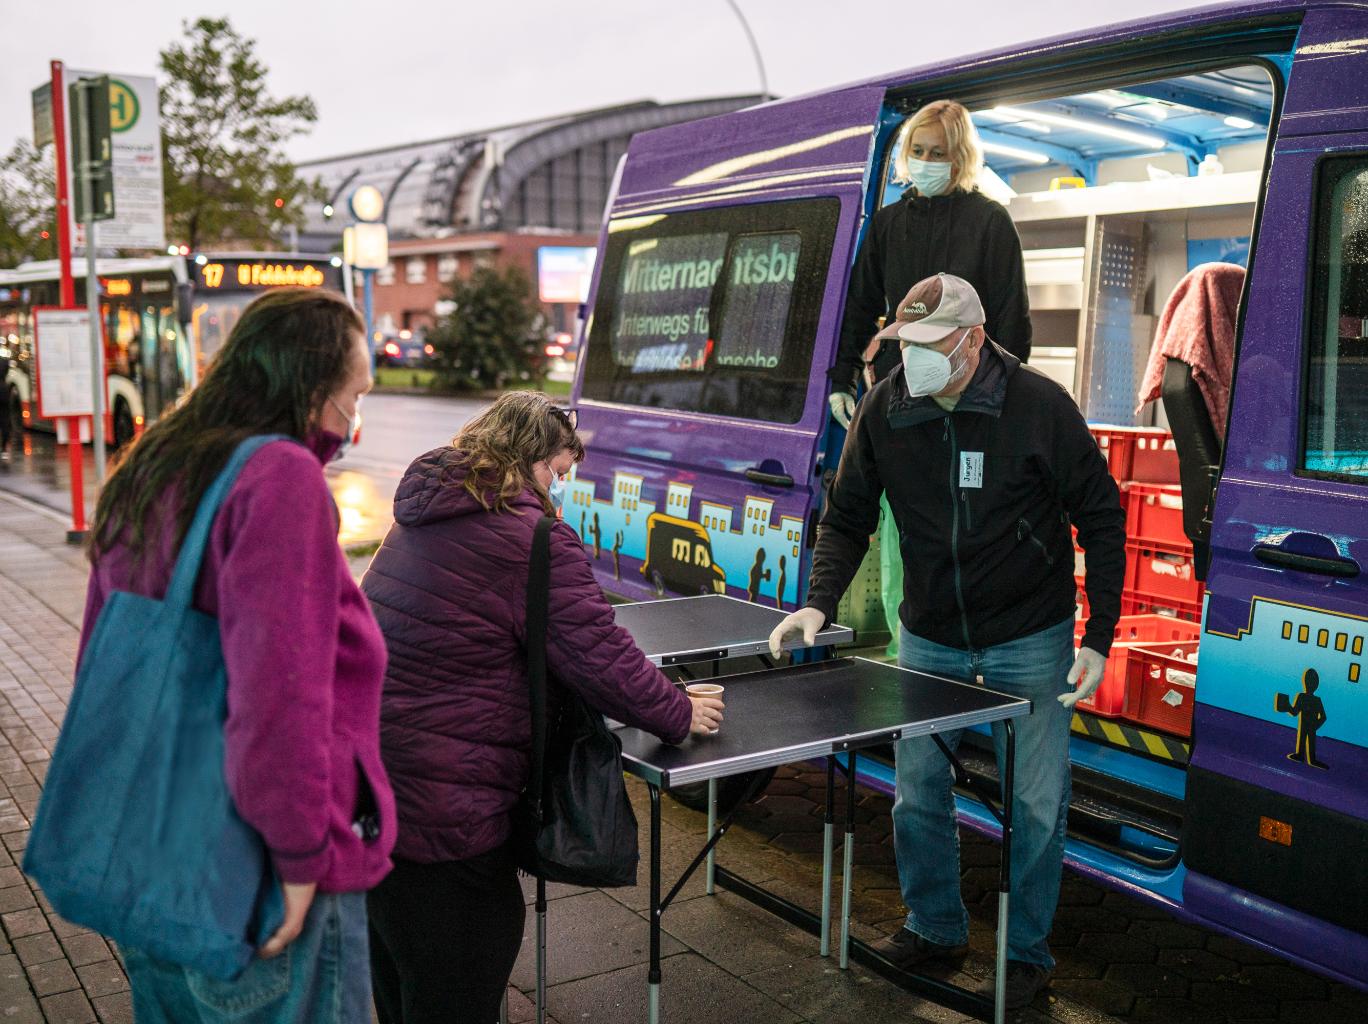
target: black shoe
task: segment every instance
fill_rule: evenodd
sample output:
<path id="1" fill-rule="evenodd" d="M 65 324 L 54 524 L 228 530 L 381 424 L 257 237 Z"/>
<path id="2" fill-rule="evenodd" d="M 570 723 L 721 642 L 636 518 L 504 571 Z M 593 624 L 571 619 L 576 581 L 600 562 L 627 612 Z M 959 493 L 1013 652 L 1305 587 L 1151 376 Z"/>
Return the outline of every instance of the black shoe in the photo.
<path id="1" fill-rule="evenodd" d="M 1025 1008 L 1031 1004 L 1037 995 L 1048 987 L 1052 977 L 1052 972 L 1037 964 L 1009 959 L 1006 964 L 1005 1003 L 1007 1010 L 1017 1010 Z M 996 976 L 988 976 L 980 992 L 990 1000 L 995 999 Z"/>
<path id="2" fill-rule="evenodd" d="M 967 955 L 968 943 L 947 945 L 932 942 L 904 927 L 892 936 L 878 940 L 872 944 L 872 948 L 883 957 L 905 971 L 924 963 L 961 963 Z"/>

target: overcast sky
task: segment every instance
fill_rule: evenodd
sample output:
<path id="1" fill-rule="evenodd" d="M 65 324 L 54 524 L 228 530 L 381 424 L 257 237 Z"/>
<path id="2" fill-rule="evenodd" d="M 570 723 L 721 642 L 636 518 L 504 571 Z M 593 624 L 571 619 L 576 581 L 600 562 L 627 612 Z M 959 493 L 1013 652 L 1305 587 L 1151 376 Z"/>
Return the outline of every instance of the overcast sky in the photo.
<path id="1" fill-rule="evenodd" d="M 256 40 L 275 95 L 306 93 L 316 99 L 320 117 L 314 130 L 290 145 L 296 160 L 442 136 L 522 120 L 642 99 L 666 101 L 759 91 L 759 73 L 739 21 L 724 0 L 582 0 L 455 0 L 339 0 L 299 3 L 288 0 L 238 0 L 227 11 L 237 30 Z M 773 94 L 790 95 L 938 60 L 1112 22 L 1196 6 L 1187 0 L 829 0 L 739 0 L 757 38 Z M 2 0 L 0 13 L 14 5 L 0 40 L 0 151 L 31 132 L 30 90 L 49 77 L 48 61 L 59 58 L 74 68 L 154 75 L 159 51 L 180 34 L 183 17 L 224 14 L 224 7 L 190 0 L 140 0 L 115 6 L 104 0 L 51 0 L 41 3 Z"/>

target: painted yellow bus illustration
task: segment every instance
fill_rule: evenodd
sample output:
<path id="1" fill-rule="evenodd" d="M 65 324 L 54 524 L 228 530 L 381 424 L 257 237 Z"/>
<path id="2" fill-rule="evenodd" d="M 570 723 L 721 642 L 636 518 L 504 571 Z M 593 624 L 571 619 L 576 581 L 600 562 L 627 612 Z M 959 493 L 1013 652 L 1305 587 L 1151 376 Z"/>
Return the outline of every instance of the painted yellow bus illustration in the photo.
<path id="1" fill-rule="evenodd" d="M 639 572 L 653 585 L 657 596 L 663 596 L 667 590 L 688 595 L 726 593 L 726 575 L 724 570 L 713 562 L 710 534 L 703 526 L 695 522 L 659 513 L 652 513 L 647 520 L 646 558 Z"/>

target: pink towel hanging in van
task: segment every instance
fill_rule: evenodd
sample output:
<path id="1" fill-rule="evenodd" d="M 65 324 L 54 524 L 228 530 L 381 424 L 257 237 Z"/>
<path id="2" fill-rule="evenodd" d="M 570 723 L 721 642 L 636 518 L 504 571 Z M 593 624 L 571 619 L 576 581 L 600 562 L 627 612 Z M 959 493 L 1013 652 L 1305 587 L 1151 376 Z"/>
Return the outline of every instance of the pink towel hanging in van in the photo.
<path id="1" fill-rule="evenodd" d="M 1176 358 L 1188 364 L 1206 405 L 1217 436 L 1224 442 L 1229 396 L 1232 384 L 1236 321 L 1239 301 L 1245 276 L 1244 268 L 1230 263 L 1208 263 L 1196 267 L 1183 277 L 1167 301 L 1159 323 L 1138 398 L 1137 412 L 1160 396 L 1162 379 L 1167 358 Z"/>

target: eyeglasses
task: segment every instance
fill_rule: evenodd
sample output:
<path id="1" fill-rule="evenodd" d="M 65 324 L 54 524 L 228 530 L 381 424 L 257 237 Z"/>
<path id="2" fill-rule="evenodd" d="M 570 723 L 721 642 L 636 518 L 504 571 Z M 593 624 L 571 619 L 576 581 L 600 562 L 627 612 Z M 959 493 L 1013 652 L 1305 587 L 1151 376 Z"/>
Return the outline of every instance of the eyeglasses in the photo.
<path id="1" fill-rule="evenodd" d="M 550 411 L 562 419 L 569 426 L 571 430 L 576 430 L 578 421 L 577 409 L 572 408 L 562 409 L 554 405 L 550 407 Z"/>

